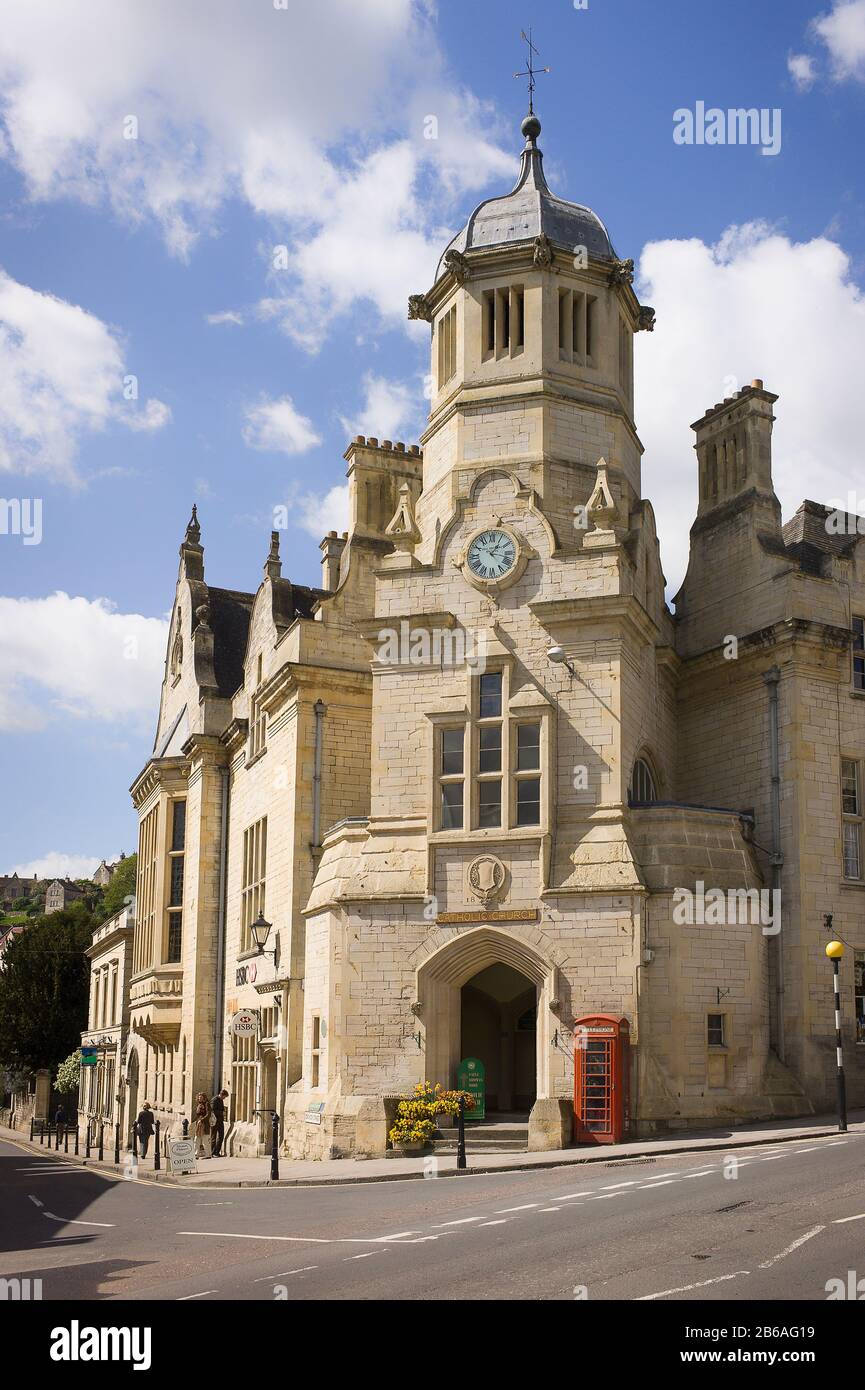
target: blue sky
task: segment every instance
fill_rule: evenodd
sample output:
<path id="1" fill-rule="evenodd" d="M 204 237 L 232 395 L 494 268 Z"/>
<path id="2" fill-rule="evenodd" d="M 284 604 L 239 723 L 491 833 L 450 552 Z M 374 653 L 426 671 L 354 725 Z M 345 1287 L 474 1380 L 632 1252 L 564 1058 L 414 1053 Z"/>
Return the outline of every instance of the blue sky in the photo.
<path id="1" fill-rule="evenodd" d="M 681 580 L 695 499 L 689 421 L 757 374 L 779 395 L 774 477 L 787 515 L 806 494 L 823 501 L 857 486 L 864 320 L 865 206 L 860 170 L 865 96 L 865 0 L 592 1 L 514 0 L 324 0 L 277 9 L 272 0 L 152 0 L 0 0 L 0 495 L 42 501 L 42 543 L 0 533 L 0 729 L 5 793 L 0 829 L 0 872 L 17 867 L 56 872 L 134 848 L 135 824 L 127 788 L 150 754 L 179 543 L 193 500 L 199 505 L 209 582 L 253 590 L 261 577 L 274 505 L 289 504 L 293 523 L 281 538 L 285 572 L 299 582 L 318 582 L 320 534 L 342 521 L 343 449 L 354 432 L 415 441 L 424 425 L 427 327 L 405 322 L 405 298 L 431 284 L 438 252 L 481 198 L 512 186 L 526 101 L 520 28 L 531 26 L 549 75 L 537 79 L 546 172 L 557 194 L 591 205 L 607 223 L 619 254 L 636 259 L 641 297 L 658 309 L 658 329 L 637 339 L 637 422 L 645 445 L 644 490 L 655 502 L 671 595 Z M 673 142 L 674 110 L 705 106 L 781 108 L 782 150 L 773 158 L 750 146 L 681 146 Z M 424 139 L 428 115 L 438 118 L 438 140 Z M 123 399 L 127 376 L 137 377 L 137 400 Z M 122 138 L 128 116 L 138 120 L 138 139 Z"/>

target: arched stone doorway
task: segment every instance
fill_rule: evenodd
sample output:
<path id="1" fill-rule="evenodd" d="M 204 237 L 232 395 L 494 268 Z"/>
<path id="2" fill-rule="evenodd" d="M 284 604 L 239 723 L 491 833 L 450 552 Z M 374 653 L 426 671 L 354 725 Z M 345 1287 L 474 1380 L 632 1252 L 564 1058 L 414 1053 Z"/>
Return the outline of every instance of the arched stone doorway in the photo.
<path id="1" fill-rule="evenodd" d="M 426 1080 L 456 1086 L 458 1065 L 463 1056 L 477 1055 L 489 1066 L 487 1058 L 467 1045 L 473 1042 L 487 1048 L 496 1078 L 496 1105 L 509 1100 L 506 1109 L 527 1109 L 535 1099 L 549 1096 L 549 1061 L 551 1030 L 556 1025 L 550 1008 L 557 995 L 557 968 L 541 944 L 491 926 L 481 926 L 453 937 L 431 953 L 417 968 L 417 999 L 424 1040 Z M 498 1052 L 492 1041 L 496 1024 L 499 1031 Z M 526 1015 L 534 1006 L 533 1030 Z M 491 1092 L 489 1069 L 486 1089 Z"/>
<path id="2" fill-rule="evenodd" d="M 137 1051 L 133 1046 L 130 1050 L 127 1072 L 127 1100 L 125 1116 L 125 1126 L 120 1131 L 126 1135 L 126 1145 L 131 1148 L 132 1144 L 132 1127 L 138 1115 L 139 1069 L 139 1060 Z"/>
<path id="3" fill-rule="evenodd" d="M 536 1035 L 537 987 L 524 975 L 509 965 L 498 962 L 484 968 L 463 985 L 461 991 L 461 1036 L 460 1049 L 463 1057 L 476 1057 L 483 1063 L 485 1071 L 487 1112 L 528 1114 L 536 1098 Z"/>

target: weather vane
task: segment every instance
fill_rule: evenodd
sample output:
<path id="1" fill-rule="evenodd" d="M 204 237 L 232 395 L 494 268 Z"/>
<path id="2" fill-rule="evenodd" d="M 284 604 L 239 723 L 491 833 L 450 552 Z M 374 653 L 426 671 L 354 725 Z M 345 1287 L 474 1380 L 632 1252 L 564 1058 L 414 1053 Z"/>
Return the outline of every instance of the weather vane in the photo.
<path id="1" fill-rule="evenodd" d="M 528 77 L 529 114 L 533 114 L 533 96 L 535 88 L 535 73 L 550 73 L 550 67 L 537 68 L 533 67 L 533 56 L 540 56 L 532 41 L 532 32 L 530 28 L 527 36 L 525 31 L 521 29 L 521 38 L 528 46 L 527 70 L 512 75 L 516 77 Z"/>

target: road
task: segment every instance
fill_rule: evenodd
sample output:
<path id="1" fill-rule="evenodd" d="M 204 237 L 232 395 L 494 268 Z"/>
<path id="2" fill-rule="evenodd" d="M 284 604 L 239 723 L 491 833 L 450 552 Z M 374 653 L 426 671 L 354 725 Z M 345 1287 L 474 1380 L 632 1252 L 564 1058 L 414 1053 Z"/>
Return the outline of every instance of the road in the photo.
<path id="1" fill-rule="evenodd" d="M 46 1158 L 10 1141 L 0 1142 L 0 1276 L 40 1278 L 44 1300 L 575 1300 L 827 1300 L 827 1282 L 856 1271 L 865 1291 L 865 1135 L 850 1135 L 717 1152 L 577 1167 L 315 1188 L 195 1189 L 110 1178 L 69 1161 Z"/>

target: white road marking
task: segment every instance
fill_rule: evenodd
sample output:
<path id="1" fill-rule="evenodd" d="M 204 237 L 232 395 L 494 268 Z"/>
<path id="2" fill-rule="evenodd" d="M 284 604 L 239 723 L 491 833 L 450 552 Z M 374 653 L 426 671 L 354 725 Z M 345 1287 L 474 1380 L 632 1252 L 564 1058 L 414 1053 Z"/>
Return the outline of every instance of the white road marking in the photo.
<path id="1" fill-rule="evenodd" d="M 844 1224 L 853 1221 L 857 1221 L 861 1219 L 865 1219 L 865 1213 L 843 1218 L 833 1220 L 832 1224 Z"/>
<path id="2" fill-rule="evenodd" d="M 633 1186 L 637 1184 L 638 1180 L 630 1180 L 628 1181 L 604 1186 L 603 1190 L 610 1190 L 628 1187 L 629 1186 Z"/>
<path id="3" fill-rule="evenodd" d="M 678 1179 L 667 1179 L 667 1180 L 648 1183 L 641 1186 L 637 1190 L 651 1190 L 654 1188 L 666 1185 L 673 1185 Z"/>
<path id="4" fill-rule="evenodd" d="M 179 1231 L 177 1235 L 192 1236 L 211 1236 L 224 1238 L 247 1239 L 253 1240 L 329 1244 L 335 1242 L 325 1238 L 303 1237 L 268 1235 L 257 1235 L 246 1233 L 213 1232 L 195 1231 Z"/>
<path id="5" fill-rule="evenodd" d="M 821 1224 L 813 1228 L 795 1241 L 782 1251 L 768 1260 L 760 1263 L 759 1268 L 764 1269 L 769 1268 L 781 1260 L 801 1246 L 807 1241 L 815 1236 L 825 1229 L 825 1226 Z"/>
<path id="6" fill-rule="evenodd" d="M 710 1175 L 721 1170 L 712 1168 L 688 1173 L 682 1175 L 684 1180 L 685 1179 Z"/>
<path id="7" fill-rule="evenodd" d="M 837 1141 L 826 1142 L 822 1143 L 819 1147 L 825 1148 L 826 1147 L 832 1147 L 846 1144 L 849 1141 L 845 1140 L 835 1140 Z"/>
<path id="8" fill-rule="evenodd" d="M 373 1251 L 371 1252 L 365 1252 L 348 1257 L 345 1257 L 344 1262 L 347 1262 L 353 1260 L 359 1260 L 376 1256 L 385 1252 L 381 1251 Z"/>
<path id="9" fill-rule="evenodd" d="M 501 1220 L 493 1220 L 481 1223 L 485 1227 L 493 1226 L 497 1226 L 503 1224 L 507 1224 L 507 1220 L 503 1219 Z"/>
<path id="10" fill-rule="evenodd" d="M 619 1192 L 612 1192 L 610 1193 L 596 1194 L 589 1198 L 589 1200 L 608 1200 L 620 1196 L 626 1195 L 625 1193 Z M 658 1184 L 662 1186 L 666 1184 Z"/>
<path id="11" fill-rule="evenodd" d="M 798 1154 L 802 1154 L 807 1153 L 818 1151 L 820 1146 L 816 1145 L 813 1145 L 793 1152 Z"/>
<path id="12" fill-rule="evenodd" d="M 384 1237 L 374 1238 L 375 1243 L 381 1243 L 397 1241 L 407 1237 L 415 1237 L 420 1235 L 421 1233 L 417 1231 L 402 1231 L 404 1232 L 395 1233 Z"/>
<path id="13" fill-rule="evenodd" d="M 496 1212 L 497 1215 L 537 1208 L 540 1203 L 531 1203 L 504 1209 L 498 1209 Z"/>
<path id="14" fill-rule="evenodd" d="M 92 1221 L 71 1219 L 58 1216 L 46 1210 L 43 1210 L 43 1215 L 47 1218 L 62 1224 L 74 1224 L 104 1228 L 113 1228 L 117 1223 L 105 1223 Z"/>
<path id="15" fill-rule="evenodd" d="M 38 1207 L 40 1208 L 44 1205 L 38 1198 L 31 1194 L 28 1199 Z"/>
<path id="16" fill-rule="evenodd" d="M 636 1301 L 650 1301 L 678 1293 L 686 1292 L 714 1284 L 731 1280 L 742 1275 L 748 1275 L 750 1271 L 738 1271 L 733 1273 L 675 1288 L 639 1297 Z"/>
<path id="17" fill-rule="evenodd" d="M 187 1301 L 207 1296 L 218 1291 L 214 1290 L 210 1290 L 208 1291 L 204 1291 L 200 1293 L 184 1296 L 175 1301 Z"/>
<path id="18" fill-rule="evenodd" d="M 554 1199 L 558 1201 L 565 1201 L 589 1196 L 592 1194 L 588 1191 L 574 1193 L 563 1195 Z"/>
<path id="19" fill-rule="evenodd" d="M 478 1222 L 482 1219 L 479 1215 L 441 1223 L 434 1223 L 435 1228 L 447 1227 Z M 410 1234 L 418 1234 L 416 1233 L 407 1233 Z"/>
<path id="20" fill-rule="evenodd" d="M 307 1266 L 255 1279 L 253 1282 L 265 1282 L 272 1283 L 274 1279 L 284 1278 L 290 1275 L 315 1270 L 319 1266 Z"/>
<path id="21" fill-rule="evenodd" d="M 557 1214 L 562 1208 L 554 1207 L 548 1207 L 546 1208 L 540 1208 L 539 1214 L 544 1213 L 556 1212 Z"/>

